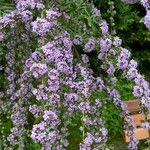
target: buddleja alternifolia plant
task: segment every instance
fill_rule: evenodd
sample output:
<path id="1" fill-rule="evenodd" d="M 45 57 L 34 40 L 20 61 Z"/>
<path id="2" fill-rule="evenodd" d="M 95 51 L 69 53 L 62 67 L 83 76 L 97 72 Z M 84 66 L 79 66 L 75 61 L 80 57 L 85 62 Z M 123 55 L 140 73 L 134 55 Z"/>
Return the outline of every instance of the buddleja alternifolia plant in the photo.
<path id="1" fill-rule="evenodd" d="M 130 60 L 130 52 L 121 46 L 122 40 L 112 32 L 109 32 L 107 21 L 102 19 L 100 11 L 91 4 L 82 0 L 68 1 L 70 0 L 51 1 L 43 0 L 15 0 L 16 10 L 5 16 L 0 18 L 0 34 L 1 48 L 6 51 L 4 68 L 5 80 L 5 85 L 1 94 L 1 134 L 5 149 L 27 149 L 27 140 L 32 139 L 35 143 L 39 143 L 36 149 L 49 150 L 65 150 L 70 146 L 69 139 L 70 131 L 69 127 L 73 122 L 74 115 L 79 117 L 81 126 L 79 128 L 81 141 L 77 147 L 81 150 L 98 150 L 107 148 L 107 140 L 108 132 L 104 125 L 103 119 L 100 113 L 100 109 L 103 105 L 102 100 L 97 97 L 94 100 L 90 98 L 95 90 L 106 95 L 106 100 L 111 100 L 121 111 L 120 117 L 124 118 L 124 127 L 131 140 L 128 147 L 130 150 L 137 149 L 138 140 L 134 137 L 133 133 L 136 128 L 127 110 L 120 97 L 119 91 L 115 90 L 115 84 L 117 80 L 115 72 L 119 70 L 123 72 L 123 76 L 130 80 L 134 81 L 135 85 L 133 91 L 134 96 L 140 98 L 141 102 L 141 106 L 146 114 L 150 115 L 150 92 L 149 85 L 142 75 L 137 72 L 137 64 L 134 60 Z M 97 54 L 97 58 L 99 62 L 99 74 L 95 73 L 90 66 L 90 55 L 93 51 Z M 11 127 L 10 131 L 6 131 L 5 125 L 6 119 Z M 149 122 L 145 122 L 142 126 L 149 129 Z"/>

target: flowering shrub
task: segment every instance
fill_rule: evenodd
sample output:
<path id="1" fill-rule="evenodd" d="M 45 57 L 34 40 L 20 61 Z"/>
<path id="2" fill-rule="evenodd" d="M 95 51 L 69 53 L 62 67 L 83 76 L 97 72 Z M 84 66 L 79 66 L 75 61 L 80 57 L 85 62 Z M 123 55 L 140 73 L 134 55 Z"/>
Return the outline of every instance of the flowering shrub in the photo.
<path id="1" fill-rule="evenodd" d="M 81 150 L 97 150 L 107 148 L 108 129 L 106 129 L 104 120 L 100 111 L 105 101 L 112 101 L 116 107 L 120 110 L 120 115 L 124 120 L 124 128 L 131 140 L 128 146 L 130 150 L 137 149 L 138 140 L 134 137 L 133 133 L 136 128 L 116 87 L 117 78 L 115 74 L 119 70 L 124 77 L 134 83 L 133 91 L 133 95 L 140 99 L 142 109 L 146 115 L 150 115 L 150 92 L 149 85 L 143 76 L 138 73 L 136 60 L 130 59 L 131 52 L 122 46 L 122 40 L 116 35 L 115 31 L 110 31 L 107 21 L 102 18 L 101 13 L 93 4 L 80 0 L 76 0 L 72 2 L 68 0 L 53 1 L 49 2 L 45 0 L 15 0 L 16 10 L 0 18 L 0 34 L 1 48 L 5 53 L 5 62 L 3 68 L 4 85 L 0 94 L 1 100 L 0 102 L 2 107 L 0 111 L 1 116 L 1 133 L 5 149 L 28 149 L 28 141 L 32 141 L 38 144 L 35 149 L 50 150 L 60 150 L 67 149 L 70 145 L 69 140 L 70 132 L 70 128 L 75 117 L 79 118 L 80 127 L 78 128 L 80 143 L 76 146 Z M 98 73 L 95 73 L 90 65 L 90 54 L 95 53 L 98 60 L 99 67 Z M 91 98 L 95 92 L 105 95 L 103 100 L 98 97 Z M 144 23 L 149 29 L 149 13 L 146 14 Z M 140 1 L 147 11 L 149 10 L 148 2 Z M 5 126 L 6 119 L 10 127 L 10 131 L 6 131 Z M 150 125 L 147 120 L 142 126 L 149 129 Z"/>

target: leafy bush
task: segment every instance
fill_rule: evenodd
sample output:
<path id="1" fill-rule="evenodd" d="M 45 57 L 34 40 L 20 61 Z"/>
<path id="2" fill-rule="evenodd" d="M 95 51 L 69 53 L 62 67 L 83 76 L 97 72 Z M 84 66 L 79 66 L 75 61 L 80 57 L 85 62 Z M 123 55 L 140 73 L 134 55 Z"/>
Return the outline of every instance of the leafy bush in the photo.
<path id="1" fill-rule="evenodd" d="M 122 39 L 117 36 L 117 32 L 124 40 L 123 45 L 132 49 L 132 43 L 141 39 L 139 38 L 134 39 L 135 33 L 131 27 L 142 23 L 139 11 L 133 11 L 140 5 L 129 6 L 119 1 L 94 1 L 95 5 L 100 7 L 101 13 L 92 3 L 81 0 L 69 1 L 71 0 L 49 1 L 45 0 L 41 1 L 19 0 L 15 0 L 16 10 L 7 14 L 0 18 L 0 31 L 1 51 L 0 60 L 2 64 L 0 77 L 2 85 L 0 95 L 2 108 L 0 111 L 1 142 L 5 149 L 36 149 L 49 150 L 78 149 L 83 150 L 87 149 L 102 150 L 108 148 L 110 140 L 121 134 L 124 128 L 127 132 L 131 139 L 128 148 L 132 150 L 137 148 L 138 141 L 133 134 L 135 128 L 129 113 L 126 109 L 122 100 L 127 100 L 134 97 L 141 99 L 141 105 L 145 114 L 149 116 L 149 111 L 150 107 L 149 103 L 150 97 L 149 90 L 149 84 L 141 74 L 137 71 L 137 62 L 131 58 L 131 52 L 122 46 Z M 144 122 L 142 126 L 149 129 L 149 122 Z M 144 30 L 144 26 L 138 28 Z M 146 29 L 144 35 L 148 35 Z M 123 34 L 125 30 L 128 34 Z"/>

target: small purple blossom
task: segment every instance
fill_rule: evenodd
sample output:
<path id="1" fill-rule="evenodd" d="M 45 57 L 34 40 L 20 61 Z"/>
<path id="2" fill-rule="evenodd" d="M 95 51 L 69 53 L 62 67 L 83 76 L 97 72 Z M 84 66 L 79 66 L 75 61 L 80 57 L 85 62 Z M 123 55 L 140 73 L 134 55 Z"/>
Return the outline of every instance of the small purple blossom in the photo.
<path id="1" fill-rule="evenodd" d="M 144 18 L 144 23 L 147 28 L 150 29 L 150 10 L 147 10 L 147 13 L 145 17 Z"/>
<path id="2" fill-rule="evenodd" d="M 107 22 L 104 20 L 103 19 L 100 25 L 100 27 L 102 31 L 102 35 L 106 35 L 108 32 L 109 28 Z"/>
<path id="3" fill-rule="evenodd" d="M 47 12 L 46 10 L 46 18 L 51 21 L 51 20 L 55 20 L 59 17 L 60 17 L 61 14 L 57 11 L 52 10 L 48 10 Z"/>
<path id="4" fill-rule="evenodd" d="M 117 36 L 115 37 L 114 38 L 113 45 L 117 47 L 120 46 L 121 46 L 122 42 L 122 40 Z"/>
<path id="5" fill-rule="evenodd" d="M 84 48 L 85 52 L 90 52 L 94 50 L 95 46 L 95 39 L 91 38 L 89 38 L 87 43 L 86 43 Z"/>
<path id="6" fill-rule="evenodd" d="M 32 20 L 33 16 L 32 17 L 32 12 L 28 10 L 27 10 L 25 11 L 24 11 L 20 13 L 22 21 L 24 22 L 28 22 Z"/>
<path id="7" fill-rule="evenodd" d="M 100 16 L 100 12 L 101 14 L 100 10 L 99 10 L 94 6 L 92 6 L 92 14 L 94 14 L 96 16 Z"/>
<path id="8" fill-rule="evenodd" d="M 84 54 L 81 56 L 82 58 L 83 63 L 87 64 L 89 61 L 89 59 L 87 55 L 85 54 Z"/>
<path id="9" fill-rule="evenodd" d="M 47 20 L 43 18 L 38 18 L 33 22 L 32 23 L 32 31 L 38 35 L 41 36 L 47 35 L 45 34 L 48 33 L 50 29 L 55 25 L 53 24 Z"/>
<path id="10" fill-rule="evenodd" d="M 0 42 L 3 41 L 4 37 L 4 35 L 1 31 L 0 33 Z"/>
<path id="11" fill-rule="evenodd" d="M 143 89 L 139 86 L 134 86 L 133 93 L 134 96 L 137 97 L 141 97 L 143 94 Z"/>
<path id="12" fill-rule="evenodd" d="M 34 77 L 36 78 L 40 77 L 45 74 L 48 70 L 48 69 L 46 64 L 37 63 L 33 63 L 30 69 L 31 72 Z"/>
<path id="13" fill-rule="evenodd" d="M 46 140 L 46 123 L 44 122 L 40 122 L 42 123 L 36 124 L 34 125 L 32 129 L 31 138 L 36 141 L 40 143 L 44 143 Z"/>
<path id="14" fill-rule="evenodd" d="M 80 45 L 81 44 L 83 40 L 81 36 L 77 35 L 76 35 L 73 40 L 73 43 L 76 45 Z"/>
<path id="15" fill-rule="evenodd" d="M 106 38 L 107 39 L 101 39 L 100 42 L 101 53 L 107 53 L 110 49 L 112 45 L 112 41 L 110 39 Z"/>

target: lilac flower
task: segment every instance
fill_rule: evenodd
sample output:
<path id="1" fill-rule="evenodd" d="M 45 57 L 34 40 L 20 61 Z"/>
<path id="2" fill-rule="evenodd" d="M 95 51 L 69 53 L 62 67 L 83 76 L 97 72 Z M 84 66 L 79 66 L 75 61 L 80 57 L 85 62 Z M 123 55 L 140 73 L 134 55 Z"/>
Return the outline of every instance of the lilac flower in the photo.
<path id="1" fill-rule="evenodd" d="M 150 10 L 147 10 L 147 13 L 145 17 L 144 18 L 144 23 L 147 28 L 150 29 Z"/>
<path id="2" fill-rule="evenodd" d="M 54 27 L 54 24 L 50 22 L 49 23 L 46 19 L 42 18 L 37 18 L 36 21 L 32 22 L 32 31 L 38 35 L 41 36 L 47 35 L 45 34 L 48 33 L 51 28 Z"/>
<path id="3" fill-rule="evenodd" d="M 137 144 L 140 142 L 135 138 L 133 138 L 130 142 L 128 146 L 128 149 L 134 150 L 132 149 L 137 150 L 138 149 Z"/>
<path id="4" fill-rule="evenodd" d="M 143 76 L 139 74 L 137 74 L 137 75 L 134 81 L 135 81 L 136 85 L 137 85 L 141 86 L 143 83 L 145 81 Z"/>
<path id="5" fill-rule="evenodd" d="M 119 69 L 123 70 L 127 68 L 128 66 L 128 61 L 123 59 L 122 60 L 118 60 L 118 65 Z"/>
<path id="6" fill-rule="evenodd" d="M 102 104 L 101 100 L 97 99 L 95 99 L 95 104 L 97 108 L 98 108 L 102 106 Z"/>
<path id="7" fill-rule="evenodd" d="M 92 14 L 94 14 L 96 16 L 100 16 L 100 10 L 98 10 L 93 4 L 92 9 Z"/>
<path id="8" fill-rule="evenodd" d="M 148 0 L 140 0 L 141 4 L 147 9 L 149 5 Z"/>
<path id="9" fill-rule="evenodd" d="M 51 20 L 55 20 L 59 17 L 60 17 L 61 14 L 57 11 L 52 10 L 48 10 L 47 12 L 46 10 L 46 18 L 50 20 L 51 22 Z"/>
<path id="10" fill-rule="evenodd" d="M 17 8 L 20 12 L 26 10 L 28 8 L 31 1 L 29 0 L 18 0 L 17 4 L 16 8 L 17 6 Z"/>
<path id="11" fill-rule="evenodd" d="M 43 3 L 37 1 L 37 2 L 34 0 L 18 0 L 17 5 L 17 10 L 19 10 L 21 12 L 26 10 L 30 7 L 32 9 L 38 8 L 37 9 L 39 10 L 44 8 L 45 7 Z"/>
<path id="12" fill-rule="evenodd" d="M 108 134 L 108 130 L 105 128 L 101 128 L 100 130 L 103 136 L 106 136 Z"/>
<path id="13" fill-rule="evenodd" d="M 42 144 L 43 143 L 46 141 L 46 123 L 44 122 L 40 122 L 42 123 L 36 124 L 34 125 L 32 129 L 31 138 L 36 141 Z"/>
<path id="14" fill-rule="evenodd" d="M 68 110 L 73 112 L 73 111 L 77 110 L 77 105 L 80 99 L 78 95 L 75 93 L 65 93 L 64 96 L 65 102 L 65 106 L 66 106 Z"/>
<path id="15" fill-rule="evenodd" d="M 110 49 L 112 45 L 112 41 L 110 39 L 106 38 L 107 39 L 102 39 L 100 40 L 100 44 L 101 52 L 103 53 L 107 53 Z"/>
<path id="16" fill-rule="evenodd" d="M 58 134 L 57 131 L 52 131 L 48 133 L 47 137 L 47 141 L 50 141 L 48 142 L 52 144 L 54 144 L 57 139 Z M 47 149 L 51 147 L 50 146 L 48 143 L 48 145 Z"/>
<path id="17" fill-rule="evenodd" d="M 129 66 L 130 67 L 132 67 L 136 69 L 137 67 L 137 62 L 136 61 L 132 59 L 131 61 L 130 59 Z"/>
<path id="18" fill-rule="evenodd" d="M 104 81 L 99 77 L 95 80 L 97 80 L 96 83 L 98 87 L 98 89 L 100 92 L 104 89 L 105 85 L 104 87 Z"/>
<path id="19" fill-rule="evenodd" d="M 104 58 L 106 54 L 101 52 L 98 54 L 98 59 L 100 60 L 104 59 Z"/>
<path id="20" fill-rule="evenodd" d="M 76 35 L 73 40 L 73 43 L 76 45 L 80 45 L 81 44 L 83 40 L 81 36 L 77 35 Z"/>
<path id="21" fill-rule="evenodd" d="M 32 53 L 31 57 L 34 61 L 38 62 L 42 60 L 43 56 L 39 51 L 36 51 Z"/>
<path id="22" fill-rule="evenodd" d="M 148 110 L 148 113 L 150 113 L 150 97 L 142 96 L 141 100 L 141 104 Z"/>
<path id="23" fill-rule="evenodd" d="M 42 49 L 45 55 L 48 62 L 52 62 L 57 60 L 58 58 L 59 56 L 60 58 L 61 52 L 60 54 L 60 49 L 55 47 L 55 43 L 53 42 L 48 42 L 46 45 L 42 46 Z"/>
<path id="24" fill-rule="evenodd" d="M 126 75 L 129 79 L 133 79 L 136 78 L 138 73 L 136 69 L 135 68 L 131 68 L 127 71 L 127 75 Z"/>
<path id="25" fill-rule="evenodd" d="M 127 68 L 128 66 L 128 62 L 129 64 L 128 60 L 131 54 L 127 49 L 123 48 L 121 48 L 121 52 L 119 57 L 118 60 L 118 65 L 119 69 L 122 69 L 123 70 Z"/>
<path id="26" fill-rule="evenodd" d="M 36 78 L 40 77 L 45 74 L 48 70 L 47 65 L 45 64 L 37 63 L 33 63 L 30 69 L 30 71 L 31 71 L 33 76 Z"/>
<path id="27" fill-rule="evenodd" d="M 143 89 L 142 88 L 138 86 L 134 86 L 133 93 L 135 97 L 141 97 L 143 94 Z"/>
<path id="28" fill-rule="evenodd" d="M 29 111 L 33 114 L 35 118 L 38 118 L 40 114 L 41 115 L 43 112 L 42 108 L 37 106 L 38 105 L 33 104 L 35 105 L 31 105 L 29 108 Z"/>
<path id="29" fill-rule="evenodd" d="M 24 22 L 28 22 L 32 20 L 33 16 L 32 17 L 32 12 L 28 10 L 27 10 L 25 11 L 24 11 L 20 13 L 22 21 Z"/>
<path id="30" fill-rule="evenodd" d="M 122 40 L 117 36 L 115 37 L 114 38 L 113 45 L 117 47 L 120 46 L 121 46 L 122 42 Z"/>
<path id="31" fill-rule="evenodd" d="M 48 100 L 48 95 L 46 91 L 46 90 L 42 84 L 39 88 L 40 89 L 33 89 L 32 92 L 35 97 L 36 95 L 36 99 L 39 100 L 44 100 L 44 101 Z"/>
<path id="32" fill-rule="evenodd" d="M 102 31 L 102 35 L 106 35 L 107 34 L 109 29 L 108 26 L 107 22 L 104 20 L 103 19 L 100 25 L 100 27 Z"/>
<path id="33" fill-rule="evenodd" d="M 87 102 L 81 102 L 78 107 L 81 112 L 85 111 L 86 112 L 90 112 L 91 108 L 89 103 Z"/>
<path id="34" fill-rule="evenodd" d="M 48 99 L 49 103 L 53 105 L 54 106 L 58 107 L 60 104 L 60 95 L 56 94 L 52 94 L 54 95 L 50 95 L 52 96 Z"/>
<path id="35" fill-rule="evenodd" d="M 90 147 L 93 143 L 93 136 L 89 133 L 87 133 L 87 137 L 85 138 L 83 143 L 88 147 Z"/>
<path id="36" fill-rule="evenodd" d="M 124 58 L 129 59 L 131 54 L 130 51 L 124 48 L 121 48 L 121 52 L 120 56 Z"/>
<path id="37" fill-rule="evenodd" d="M 83 63 L 87 64 L 89 61 L 89 59 L 87 55 L 85 54 L 84 54 L 81 56 L 82 58 Z"/>
<path id="38" fill-rule="evenodd" d="M 62 42 L 63 40 L 64 48 L 65 46 L 66 50 L 70 50 L 72 47 L 72 40 L 71 42 L 70 38 L 66 37 L 63 37 Z"/>
<path id="39" fill-rule="evenodd" d="M 14 19 L 16 14 L 15 10 L 14 12 L 12 12 L 8 14 L 3 17 L 0 17 L 0 30 L 3 28 L 8 27 L 8 26 L 12 28 L 14 28 L 16 24 L 15 19 Z"/>
<path id="40" fill-rule="evenodd" d="M 115 71 L 115 66 L 114 68 L 113 64 L 109 64 L 109 66 L 106 72 L 110 75 L 113 75 Z"/>
<path id="41" fill-rule="evenodd" d="M 144 124 L 143 122 L 141 126 L 146 129 L 150 129 L 150 123 L 148 122 L 144 122 Z"/>
<path id="42" fill-rule="evenodd" d="M 63 62 L 58 62 L 57 67 L 58 71 L 59 71 L 66 74 L 70 73 L 70 69 L 67 63 L 62 61 Z"/>
<path id="43" fill-rule="evenodd" d="M 55 128 L 58 124 L 59 123 L 57 115 L 53 112 L 49 110 L 47 111 L 48 110 L 44 111 L 44 113 L 43 118 L 46 123 L 52 126 L 50 127 L 53 128 L 55 129 Z"/>
<path id="44" fill-rule="evenodd" d="M 94 50 L 95 46 L 95 40 L 93 38 L 89 38 L 87 43 L 86 43 L 84 48 L 85 52 L 90 52 Z"/>
<path id="45" fill-rule="evenodd" d="M 25 66 L 28 68 L 30 68 L 33 64 L 34 63 L 32 59 L 30 58 L 25 61 Z"/>
<path id="46" fill-rule="evenodd" d="M 41 10 L 45 8 L 45 5 L 43 3 L 39 2 L 36 4 L 36 8 L 39 10 Z M 34 6 L 32 7 L 31 5 L 31 8 L 34 8 Z"/>
<path id="47" fill-rule="evenodd" d="M 59 88 L 60 82 L 59 74 L 57 70 L 53 69 L 49 72 L 48 73 L 48 87 L 46 89 L 47 91 L 52 92 L 57 92 Z"/>

